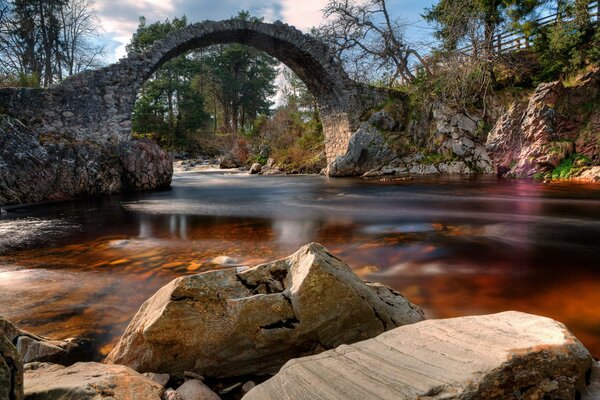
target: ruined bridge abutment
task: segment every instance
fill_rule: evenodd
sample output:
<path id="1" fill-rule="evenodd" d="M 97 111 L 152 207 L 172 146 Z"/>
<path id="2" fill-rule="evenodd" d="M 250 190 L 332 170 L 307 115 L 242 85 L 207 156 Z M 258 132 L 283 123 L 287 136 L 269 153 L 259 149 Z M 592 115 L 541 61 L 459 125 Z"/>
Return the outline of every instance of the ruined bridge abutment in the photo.
<path id="1" fill-rule="evenodd" d="M 156 42 L 151 49 L 142 54 L 132 54 L 116 63 L 100 69 L 82 73 L 68 78 L 60 84 L 47 89 L 0 89 L 0 111 L 17 118 L 40 132 L 66 134 L 79 138 L 116 141 L 129 140 L 131 136 L 131 116 L 137 96 L 144 82 L 164 63 L 191 50 L 217 44 L 238 43 L 254 47 L 267 53 L 288 66 L 305 83 L 312 94 L 316 97 L 324 129 L 327 162 L 331 162 L 337 156 L 346 153 L 350 136 L 358 127 L 361 117 L 367 109 L 381 102 L 385 96 L 369 87 L 352 81 L 324 44 L 292 27 L 279 22 L 273 24 L 232 19 L 218 22 L 208 21 L 191 25 L 168 35 L 165 39 Z"/>

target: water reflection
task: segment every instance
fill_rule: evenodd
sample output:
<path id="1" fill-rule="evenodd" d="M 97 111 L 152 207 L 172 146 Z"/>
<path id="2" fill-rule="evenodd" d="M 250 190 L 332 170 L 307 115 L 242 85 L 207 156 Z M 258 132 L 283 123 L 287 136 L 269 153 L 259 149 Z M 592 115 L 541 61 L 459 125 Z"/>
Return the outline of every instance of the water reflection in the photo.
<path id="1" fill-rule="evenodd" d="M 0 313 L 36 333 L 59 337 L 82 335 L 94 337 L 104 354 L 109 350 L 139 306 L 161 286 L 177 276 L 221 268 L 212 261 L 222 255 L 235 258 L 243 265 L 253 265 L 288 255 L 306 242 L 319 241 L 348 263 L 365 279 L 385 283 L 400 291 L 425 308 L 430 317 L 446 317 L 514 309 L 547 315 L 565 322 L 596 355 L 600 355 L 600 273 L 597 262 L 600 232 L 600 189 L 593 186 L 561 185 L 548 186 L 518 181 L 430 179 L 397 184 L 350 179 L 327 180 L 321 177 L 255 177 L 214 174 L 186 174 L 175 177 L 172 191 L 17 208 L 0 221 Z"/>

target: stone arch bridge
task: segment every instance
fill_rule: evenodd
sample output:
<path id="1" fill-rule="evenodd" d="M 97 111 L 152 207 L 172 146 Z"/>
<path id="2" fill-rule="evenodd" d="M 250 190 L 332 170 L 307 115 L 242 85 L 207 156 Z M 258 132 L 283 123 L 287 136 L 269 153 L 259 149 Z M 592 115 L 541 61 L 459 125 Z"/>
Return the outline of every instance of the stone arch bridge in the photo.
<path id="1" fill-rule="evenodd" d="M 0 89 L 0 111 L 19 119 L 36 131 L 48 133 L 59 132 L 81 138 L 104 140 L 129 140 L 131 135 L 131 116 L 135 101 L 143 83 L 164 63 L 190 50 L 217 44 L 238 43 L 254 47 L 271 55 L 290 67 L 305 84 L 317 100 L 322 119 L 326 141 L 326 156 L 328 163 L 346 152 L 351 135 L 358 127 L 361 117 L 367 109 L 384 100 L 385 94 L 365 85 L 352 81 L 324 44 L 292 27 L 280 22 L 266 23 L 233 19 L 218 22 L 208 21 L 194 24 L 172 33 L 162 40 L 156 42 L 150 50 L 142 54 L 132 54 L 116 63 L 100 69 L 86 72 L 70 77 L 56 86 L 46 89 Z"/>

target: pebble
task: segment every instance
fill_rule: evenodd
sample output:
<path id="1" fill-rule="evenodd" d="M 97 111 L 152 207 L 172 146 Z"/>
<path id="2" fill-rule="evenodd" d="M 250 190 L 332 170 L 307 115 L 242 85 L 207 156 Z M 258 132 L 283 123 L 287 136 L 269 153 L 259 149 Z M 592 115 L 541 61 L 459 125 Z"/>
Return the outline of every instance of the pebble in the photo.
<path id="1" fill-rule="evenodd" d="M 177 389 L 177 393 L 181 396 L 182 400 L 221 400 L 221 398 L 200 380 L 196 379 L 188 380 Z"/>
<path id="2" fill-rule="evenodd" d="M 183 399 L 179 393 L 173 389 L 171 388 L 170 388 L 166 390 L 163 396 L 163 400 L 183 400 Z"/>
<path id="3" fill-rule="evenodd" d="M 145 373 L 144 373 L 145 376 L 164 387 L 167 385 L 170 379 L 170 375 L 168 374 Z"/>
<path id="4" fill-rule="evenodd" d="M 252 381 L 247 381 L 242 387 L 241 389 L 243 396 L 256 386 L 256 383 Z"/>

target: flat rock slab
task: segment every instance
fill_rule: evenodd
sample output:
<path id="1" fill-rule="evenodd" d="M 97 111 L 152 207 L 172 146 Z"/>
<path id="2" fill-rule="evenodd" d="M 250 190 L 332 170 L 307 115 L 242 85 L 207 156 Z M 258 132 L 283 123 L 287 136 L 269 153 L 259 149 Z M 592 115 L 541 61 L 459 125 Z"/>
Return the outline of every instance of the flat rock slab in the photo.
<path id="1" fill-rule="evenodd" d="M 351 345 L 345 345 L 318 355 L 289 361 L 276 376 L 251 390 L 243 400 L 314 400 L 338 400 L 470 399 L 498 399 L 559 400 L 576 399 L 585 388 L 585 374 L 589 374 L 593 359 L 587 350 L 562 324 L 547 318 L 516 312 L 507 312 L 499 314 L 439 320 L 430 320 L 397 328 L 371 339 Z"/>
<path id="2" fill-rule="evenodd" d="M 25 371 L 25 400 L 31 400 L 160 400 L 165 390 L 161 385 L 125 366 L 109 365 L 97 363 L 77 363 L 68 368 L 53 364 L 41 364 L 37 369 Z"/>

